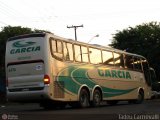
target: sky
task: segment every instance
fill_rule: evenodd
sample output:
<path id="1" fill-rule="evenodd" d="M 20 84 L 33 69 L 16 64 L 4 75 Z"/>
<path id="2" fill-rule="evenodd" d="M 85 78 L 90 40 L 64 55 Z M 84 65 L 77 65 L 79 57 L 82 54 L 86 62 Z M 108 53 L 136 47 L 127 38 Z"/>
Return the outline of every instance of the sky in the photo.
<path id="1" fill-rule="evenodd" d="M 74 33 L 74 29 L 67 28 L 67 26 L 78 26 L 83 24 L 83 27 L 77 28 L 77 40 L 83 42 L 94 44 L 98 44 L 108 46 L 106 45 L 110 44 L 113 38 L 113 35 L 117 33 L 117 31 L 121 31 L 129 27 L 134 27 L 143 23 L 148 23 L 154 21 L 160 22 L 160 0 L 0 0 L 0 29 L 8 25 L 14 26 L 18 26 L 27 27 L 34 29 L 46 30 L 51 32 L 59 36 L 70 39 L 75 39 Z"/>

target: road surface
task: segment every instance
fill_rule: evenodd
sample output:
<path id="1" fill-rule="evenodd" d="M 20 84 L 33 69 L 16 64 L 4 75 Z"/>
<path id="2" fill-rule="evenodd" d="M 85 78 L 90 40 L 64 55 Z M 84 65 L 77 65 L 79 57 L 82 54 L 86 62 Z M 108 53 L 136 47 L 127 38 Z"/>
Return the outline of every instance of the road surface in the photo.
<path id="1" fill-rule="evenodd" d="M 121 102 L 118 104 L 114 106 L 106 105 L 106 104 L 101 106 L 97 108 L 84 108 L 86 109 L 79 108 L 73 108 L 69 107 L 69 106 L 64 109 L 60 109 L 46 110 L 39 106 L 39 104 L 9 104 L 1 105 L 0 110 L 0 120 L 48 120 L 145 120 L 145 119 L 149 120 L 151 119 L 156 120 L 160 120 L 160 99 L 157 99 L 153 100 L 147 100 L 145 101 L 141 104 L 129 104 L 126 102 Z"/>

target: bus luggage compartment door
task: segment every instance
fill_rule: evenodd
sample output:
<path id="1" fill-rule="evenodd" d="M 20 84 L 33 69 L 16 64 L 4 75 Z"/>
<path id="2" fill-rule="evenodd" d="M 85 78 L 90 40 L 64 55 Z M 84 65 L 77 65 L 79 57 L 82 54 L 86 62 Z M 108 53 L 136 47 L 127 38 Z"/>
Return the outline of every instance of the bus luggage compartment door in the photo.
<path id="1" fill-rule="evenodd" d="M 8 76 L 7 74 L 8 84 L 8 90 L 13 92 L 20 91 L 25 91 L 29 90 L 29 91 L 38 89 L 39 87 L 39 89 L 44 87 L 44 81 L 43 83 L 44 73 L 44 64 L 42 62 L 38 62 L 36 63 L 29 63 L 21 64 L 9 65 L 7 68 Z"/>

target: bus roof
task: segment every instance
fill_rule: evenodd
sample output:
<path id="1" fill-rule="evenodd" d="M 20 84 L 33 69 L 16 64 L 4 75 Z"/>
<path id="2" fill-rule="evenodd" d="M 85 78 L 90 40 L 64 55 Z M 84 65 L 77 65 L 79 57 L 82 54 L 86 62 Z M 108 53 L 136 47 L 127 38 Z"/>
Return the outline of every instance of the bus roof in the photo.
<path id="1" fill-rule="evenodd" d="M 10 41 L 11 41 L 24 38 L 35 37 L 43 37 L 47 34 L 43 33 L 32 33 L 30 34 L 26 34 L 12 37 L 7 40 Z"/>
<path id="2" fill-rule="evenodd" d="M 58 39 L 62 40 L 63 41 L 69 42 L 73 44 L 78 44 L 91 47 L 94 48 L 96 48 L 104 50 L 108 50 L 114 52 L 125 54 L 131 55 L 143 58 L 145 59 L 146 58 L 140 55 L 127 52 L 124 50 L 125 51 L 117 49 L 107 46 L 104 46 L 96 44 L 89 44 L 84 42 L 76 41 L 72 39 L 69 39 L 58 36 L 53 34 L 54 33 L 45 32 L 43 33 L 34 33 L 21 35 L 9 38 L 8 41 L 12 41 L 18 39 L 33 37 L 45 37 L 46 35 L 50 35 L 55 38 Z"/>
<path id="3" fill-rule="evenodd" d="M 82 45 L 91 47 L 100 49 L 104 50 L 108 50 L 114 52 L 125 54 L 131 55 L 139 57 L 146 59 L 146 58 L 141 55 L 136 54 L 127 52 L 124 50 L 125 51 L 121 50 L 118 49 L 114 48 L 113 48 L 109 46 L 104 46 L 96 44 L 89 44 L 84 42 L 76 41 L 72 39 L 68 39 L 58 36 L 54 35 L 55 38 L 60 39 L 63 41 L 70 42 L 74 44 L 81 44 Z"/>

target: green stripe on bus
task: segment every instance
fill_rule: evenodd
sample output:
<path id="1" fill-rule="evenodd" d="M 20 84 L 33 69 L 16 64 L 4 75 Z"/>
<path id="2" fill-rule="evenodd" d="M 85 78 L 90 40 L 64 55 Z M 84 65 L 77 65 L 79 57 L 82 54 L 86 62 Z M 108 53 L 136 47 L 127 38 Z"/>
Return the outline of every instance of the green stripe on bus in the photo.
<path id="1" fill-rule="evenodd" d="M 80 68 L 79 65 L 75 65 L 77 66 L 70 66 L 64 69 L 59 73 L 58 80 L 59 82 L 62 81 L 64 82 L 64 85 L 65 89 L 71 92 L 71 93 L 78 94 L 78 91 L 81 86 L 81 85 L 86 84 L 90 89 L 94 89 L 93 88 L 96 84 L 94 80 L 91 79 L 93 78 L 89 78 L 88 74 L 88 70 L 86 66 L 86 68 L 81 66 Z M 102 86 L 101 86 L 104 98 L 105 97 L 112 97 L 120 95 L 126 94 L 133 91 L 134 90 L 138 88 L 127 89 L 125 90 L 118 89 L 114 89 Z M 68 91 L 64 91 L 66 92 Z"/>
<path id="2" fill-rule="evenodd" d="M 88 69 L 84 68 L 80 68 L 76 69 L 72 74 L 72 77 L 75 78 L 76 81 L 81 84 L 85 84 L 90 88 L 92 89 L 96 84 L 88 78 L 87 73 Z"/>
<path id="3" fill-rule="evenodd" d="M 127 89 L 125 90 L 116 89 L 113 89 L 105 87 L 102 87 L 103 95 L 103 97 L 112 97 L 121 95 L 129 93 L 136 89 L 138 88 Z"/>
<path id="4" fill-rule="evenodd" d="M 75 68 L 74 66 L 69 66 L 68 68 L 64 68 L 66 69 L 60 72 L 58 77 L 58 81 L 60 81 L 64 82 L 65 88 L 66 89 L 71 92 L 75 94 L 77 94 L 80 87 L 81 86 L 74 81 L 73 80 L 71 76 L 72 72 Z"/>

